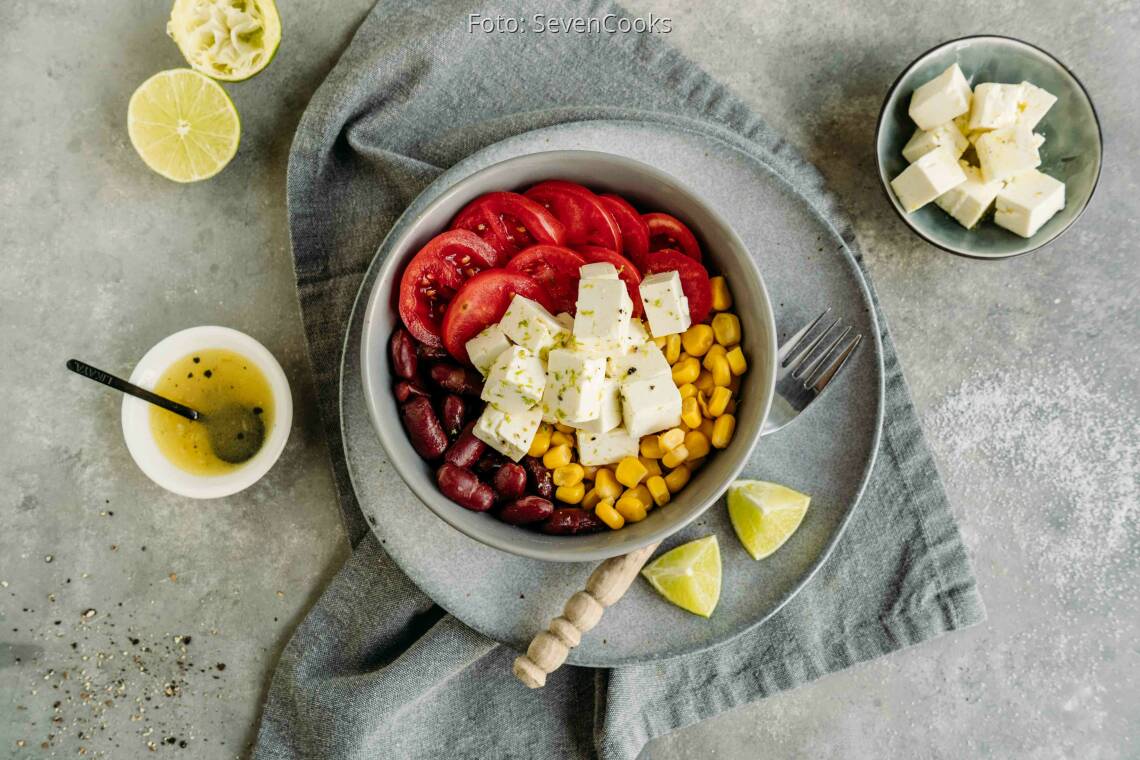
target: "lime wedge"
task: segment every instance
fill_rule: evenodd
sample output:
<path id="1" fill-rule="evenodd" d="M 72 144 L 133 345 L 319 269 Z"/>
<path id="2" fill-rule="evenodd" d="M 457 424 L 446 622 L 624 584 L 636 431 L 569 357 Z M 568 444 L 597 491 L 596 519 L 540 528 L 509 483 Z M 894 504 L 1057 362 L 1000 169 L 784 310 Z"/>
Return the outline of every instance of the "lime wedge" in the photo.
<path id="1" fill-rule="evenodd" d="M 774 483 L 752 480 L 740 480 L 733 483 L 728 490 L 727 501 L 730 520 L 739 539 L 750 555 L 757 560 L 768 557 L 782 546 L 799 527 L 810 503 L 810 496 Z"/>
<path id="2" fill-rule="evenodd" d="M 642 574 L 665 599 L 682 609 L 707 618 L 711 615 L 718 602 L 721 585 L 721 561 L 718 543 L 715 535 L 711 535 L 679 546 L 660 556 L 642 570 Z"/>
<path id="3" fill-rule="evenodd" d="M 175 41 L 186 60 L 194 69 L 212 78 L 232 82 L 245 80 L 257 74 L 271 62 L 281 41 L 282 31 L 280 17 L 273 0 L 175 0 L 166 32 Z"/>
<path id="4" fill-rule="evenodd" d="M 212 177 L 225 167 L 237 151 L 241 132 L 240 119 L 232 101 L 218 83 L 190 69 L 173 69 L 156 74 L 142 84 L 131 97 L 128 109 L 128 128 L 131 141 L 143 161 L 154 171 L 176 182 L 193 182 Z"/>

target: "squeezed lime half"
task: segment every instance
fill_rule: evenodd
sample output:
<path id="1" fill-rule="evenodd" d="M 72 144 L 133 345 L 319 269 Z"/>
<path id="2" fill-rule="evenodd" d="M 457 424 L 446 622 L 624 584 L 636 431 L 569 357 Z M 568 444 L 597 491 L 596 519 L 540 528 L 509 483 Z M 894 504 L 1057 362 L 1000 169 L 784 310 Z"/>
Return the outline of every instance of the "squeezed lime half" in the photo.
<path id="1" fill-rule="evenodd" d="M 279 13 L 273 0 L 175 0 L 166 32 L 176 43 L 189 65 L 197 71 L 214 79 L 233 82 L 249 79 L 264 69 L 272 60 L 280 44 L 282 29 Z"/>

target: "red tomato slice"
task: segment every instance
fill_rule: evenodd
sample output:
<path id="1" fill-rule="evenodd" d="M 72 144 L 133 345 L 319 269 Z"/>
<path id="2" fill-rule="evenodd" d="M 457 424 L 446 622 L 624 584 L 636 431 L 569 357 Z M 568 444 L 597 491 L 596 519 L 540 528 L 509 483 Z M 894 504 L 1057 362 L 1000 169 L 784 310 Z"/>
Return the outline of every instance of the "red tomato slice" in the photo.
<path id="1" fill-rule="evenodd" d="M 614 194 L 598 196 L 618 225 L 621 231 L 623 247 L 622 254 L 640 268 L 644 265 L 644 261 L 650 249 L 650 238 L 648 225 L 634 207 L 622 197 Z"/>
<path id="2" fill-rule="evenodd" d="M 582 246 L 577 249 L 579 254 L 589 262 L 604 262 L 612 264 L 618 271 L 620 279 L 624 281 L 633 304 L 633 316 L 642 318 L 644 311 L 639 289 L 642 278 L 636 266 L 626 258 L 610 250 L 594 246 Z"/>
<path id="3" fill-rule="evenodd" d="M 440 332 L 442 319 L 448 302 L 465 280 L 479 272 L 494 266 L 498 258 L 496 251 L 476 234 L 466 230 L 457 230 L 439 234 L 430 240 L 413 258 L 403 273 L 399 291 L 398 308 L 401 318 L 414 337 L 422 343 L 436 347 L 443 345 Z"/>
<path id="4" fill-rule="evenodd" d="M 702 259 L 701 249 L 695 237 L 686 225 L 676 218 L 668 214 L 662 213 L 650 213 L 642 216 L 648 227 L 650 238 L 650 250 L 655 251 L 663 249 L 670 249 L 677 250 L 700 263 Z"/>
<path id="5" fill-rule="evenodd" d="M 529 275 L 545 288 L 552 300 L 554 313 L 564 311 L 574 314 L 581 266 L 587 263 L 587 259 L 570 249 L 561 246 L 549 245 L 536 245 L 521 251 L 508 264 L 506 269 Z"/>
<path id="6" fill-rule="evenodd" d="M 470 229 L 488 242 L 506 259 L 522 249 L 535 244 L 562 244 L 565 240 L 565 228 L 553 214 L 537 202 L 517 193 L 507 192 L 491 192 L 478 197 L 461 210 L 451 224 L 451 229 Z"/>
<path id="7" fill-rule="evenodd" d="M 442 335 L 444 344 L 451 355 L 462 363 L 469 361 L 465 344 L 485 328 L 500 321 L 515 293 L 536 300 L 549 310 L 553 307 L 550 296 L 540 284 L 528 275 L 503 269 L 491 269 L 480 273 L 463 283 L 446 309 L 442 324 Z"/>
<path id="8" fill-rule="evenodd" d="M 525 195 L 545 207 L 566 226 L 566 245 L 596 245 L 615 251 L 622 250 L 622 234 L 620 228 L 603 203 L 592 191 L 578 184 L 561 180 L 551 180 L 538 184 L 526 191 Z"/>
<path id="9" fill-rule="evenodd" d="M 702 265 L 683 253 L 672 249 L 663 249 L 650 255 L 644 272 L 646 276 L 653 274 L 674 270 L 678 272 L 684 294 L 688 299 L 691 319 L 693 324 L 705 322 L 708 318 L 711 310 L 712 298 L 708 273 Z"/>

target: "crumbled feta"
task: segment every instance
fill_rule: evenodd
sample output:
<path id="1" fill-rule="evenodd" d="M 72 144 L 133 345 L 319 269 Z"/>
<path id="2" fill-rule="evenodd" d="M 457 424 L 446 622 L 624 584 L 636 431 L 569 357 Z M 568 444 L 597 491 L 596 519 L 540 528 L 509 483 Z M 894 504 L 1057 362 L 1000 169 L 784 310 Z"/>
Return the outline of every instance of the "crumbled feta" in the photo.
<path id="1" fill-rule="evenodd" d="M 975 146 L 983 178 L 987 182 L 1006 179 L 1035 168 L 1041 164 L 1039 153 L 1034 144 L 1032 133 L 1022 125 L 987 132 L 979 137 Z"/>
<path id="2" fill-rule="evenodd" d="M 595 418 L 577 424 L 578 428 L 589 433 L 605 433 L 620 425 L 622 421 L 620 385 L 616 379 L 607 377 L 603 381 L 599 411 Z"/>
<path id="3" fill-rule="evenodd" d="M 1020 113 L 1019 104 L 1024 98 L 1025 88 L 1020 84 L 982 83 L 975 88 L 970 116 L 969 127 L 970 131 L 999 129 L 1013 126 L 1017 120 Z"/>
<path id="4" fill-rule="evenodd" d="M 629 434 L 637 439 L 647 434 L 678 426 L 680 422 L 682 400 L 679 391 L 669 375 L 628 381 L 621 384 L 623 419 Z"/>
<path id="5" fill-rule="evenodd" d="M 663 353 L 654 342 L 650 341 L 642 344 L 629 353 L 612 358 L 612 375 L 620 382 L 664 376 L 671 377 L 671 368 Z"/>
<path id="6" fill-rule="evenodd" d="M 902 151 L 903 155 L 909 162 L 913 162 L 927 153 L 939 147 L 947 147 L 956 158 L 960 157 L 970 145 L 969 141 L 953 121 L 937 126 L 930 130 L 917 129 Z"/>
<path id="7" fill-rule="evenodd" d="M 504 412 L 524 412 L 540 402 L 545 387 L 546 375 L 542 362 L 536 354 L 527 348 L 519 346 L 513 346 L 500 354 L 491 367 L 481 395 L 482 400 Z"/>
<path id="8" fill-rule="evenodd" d="M 910 213 L 920 208 L 952 188 L 966 181 L 966 176 L 953 155 L 945 148 L 938 148 L 920 157 L 890 183 L 900 203 L 906 212 Z"/>
<path id="9" fill-rule="evenodd" d="M 928 130 L 945 123 L 970 110 L 971 94 L 970 86 L 956 62 L 949 67 L 938 76 L 919 87 L 913 93 L 908 111 L 911 118 L 921 129 Z"/>
<path id="10" fill-rule="evenodd" d="M 528 451 L 539 426 L 541 413 L 538 407 L 521 412 L 504 412 L 488 404 L 484 409 L 472 431 L 476 437 L 504 455 L 515 461 L 520 460 Z"/>
<path id="11" fill-rule="evenodd" d="M 643 278 L 639 289 L 651 333 L 656 337 L 683 332 L 691 323 L 688 301 L 684 295 L 679 275 L 677 271 L 665 271 Z"/>
<path id="12" fill-rule="evenodd" d="M 557 344 L 560 333 L 565 332 L 562 324 L 539 303 L 516 293 L 499 323 L 500 328 L 513 342 L 528 349 L 536 354 Z"/>
<path id="13" fill-rule="evenodd" d="M 1044 116 L 1057 101 L 1057 97 L 1047 91 L 1028 82 L 1022 82 L 1023 93 L 1017 104 L 1019 113 L 1017 120 L 1018 124 L 1030 130 L 1034 129 Z"/>
<path id="14" fill-rule="evenodd" d="M 558 422 L 572 424 L 596 418 L 599 414 L 605 377 L 606 360 L 579 349 L 569 349 L 555 348 L 548 353 L 545 389 L 541 401 L 543 414 Z"/>
<path id="15" fill-rule="evenodd" d="M 586 341 L 610 341 L 619 344 L 626 340 L 632 313 L 632 303 L 624 282 L 619 279 L 592 278 L 580 280 L 576 305 L 577 312 L 574 322 L 574 337 Z"/>
<path id="16" fill-rule="evenodd" d="M 954 218 L 964 227 L 968 229 L 974 227 L 991 207 L 1002 185 L 1002 181 L 984 182 L 980 170 L 962 161 L 960 164 L 967 177 L 966 181 L 949 190 L 935 199 L 935 203 Z"/>
<path id="17" fill-rule="evenodd" d="M 505 334 L 498 325 L 490 325 L 465 344 L 468 355 L 472 364 L 485 376 L 497 357 L 511 345 Z"/>
<path id="18" fill-rule="evenodd" d="M 626 457 L 637 457 L 639 452 L 639 438 L 632 435 L 624 428 L 619 426 L 604 433 L 581 432 L 577 435 L 580 463 L 584 466 L 597 466 L 615 463 Z"/>
<path id="19" fill-rule="evenodd" d="M 1029 170 L 1010 179 L 998 194 L 996 201 L 995 223 L 1023 237 L 1031 237 L 1056 213 L 1065 206 L 1065 185 L 1061 181 L 1035 170 Z"/>

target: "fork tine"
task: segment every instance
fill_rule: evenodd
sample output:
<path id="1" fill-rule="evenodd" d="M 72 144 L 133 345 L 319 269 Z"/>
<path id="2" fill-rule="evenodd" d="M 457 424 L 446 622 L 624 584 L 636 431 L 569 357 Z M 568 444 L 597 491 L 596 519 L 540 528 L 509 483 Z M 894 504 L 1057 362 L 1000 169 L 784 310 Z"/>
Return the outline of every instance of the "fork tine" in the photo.
<path id="1" fill-rule="evenodd" d="M 785 341 L 778 351 L 778 360 L 781 366 L 785 366 L 787 358 L 794 352 L 805 338 L 823 319 L 831 310 L 829 307 L 817 317 L 813 321 L 806 325 Z"/>
<path id="2" fill-rule="evenodd" d="M 790 370 L 794 370 L 805 362 L 815 352 L 818 347 L 836 327 L 841 321 L 837 318 L 814 338 L 810 342 L 807 346 L 788 359 L 785 366 Z"/>
<path id="3" fill-rule="evenodd" d="M 807 378 L 815 374 L 819 368 L 823 366 L 837 346 L 846 339 L 848 335 L 852 332 L 852 328 L 848 326 L 835 337 L 833 341 L 825 348 L 817 353 L 814 359 L 800 367 L 793 373 L 792 377 L 796 379 L 802 379 Z M 806 381 L 804 386 L 807 387 Z"/>
<path id="4" fill-rule="evenodd" d="M 855 337 L 847 346 L 840 351 L 830 363 L 819 375 L 812 379 L 808 387 L 813 388 L 817 394 L 821 393 L 838 373 L 860 344 L 863 338 L 862 334 Z"/>

